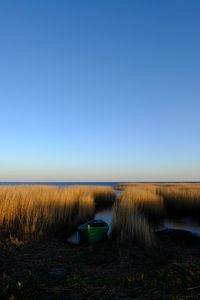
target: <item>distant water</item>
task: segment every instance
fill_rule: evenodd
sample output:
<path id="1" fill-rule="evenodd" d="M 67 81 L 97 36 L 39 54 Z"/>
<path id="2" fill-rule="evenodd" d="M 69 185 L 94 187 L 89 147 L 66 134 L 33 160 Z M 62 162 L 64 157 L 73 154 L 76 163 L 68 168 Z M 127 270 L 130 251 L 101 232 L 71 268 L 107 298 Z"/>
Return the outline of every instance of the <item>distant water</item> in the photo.
<path id="1" fill-rule="evenodd" d="M 13 186 L 20 185 L 40 185 L 57 186 L 61 187 L 68 186 L 88 186 L 115 186 L 121 183 L 119 182 L 0 182 L 0 186 L 5 185 Z"/>

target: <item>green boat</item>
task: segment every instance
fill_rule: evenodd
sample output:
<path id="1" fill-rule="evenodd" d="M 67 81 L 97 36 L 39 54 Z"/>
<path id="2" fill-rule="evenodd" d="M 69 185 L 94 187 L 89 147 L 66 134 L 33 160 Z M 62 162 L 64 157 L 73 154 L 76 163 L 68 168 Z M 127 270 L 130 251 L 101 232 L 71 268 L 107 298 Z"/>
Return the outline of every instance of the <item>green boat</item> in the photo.
<path id="1" fill-rule="evenodd" d="M 104 239 L 107 238 L 107 233 L 109 229 L 109 227 L 107 223 L 102 220 L 98 219 L 100 220 L 93 220 L 86 223 L 78 227 L 78 232 L 80 237 L 80 241 L 81 243 L 85 242 L 90 243 L 95 243 Z"/>

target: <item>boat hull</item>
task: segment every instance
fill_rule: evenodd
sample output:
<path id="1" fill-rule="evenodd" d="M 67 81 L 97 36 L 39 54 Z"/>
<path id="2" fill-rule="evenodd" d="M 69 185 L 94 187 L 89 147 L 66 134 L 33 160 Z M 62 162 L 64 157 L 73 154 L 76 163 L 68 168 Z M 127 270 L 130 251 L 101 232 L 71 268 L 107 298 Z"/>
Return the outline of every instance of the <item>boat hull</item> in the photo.
<path id="1" fill-rule="evenodd" d="M 80 242 L 95 243 L 100 241 L 106 238 L 107 238 L 107 233 L 109 229 L 109 228 L 108 224 L 104 222 L 103 226 L 100 227 L 90 226 L 89 222 L 85 224 L 78 227 L 78 231 L 80 238 Z"/>

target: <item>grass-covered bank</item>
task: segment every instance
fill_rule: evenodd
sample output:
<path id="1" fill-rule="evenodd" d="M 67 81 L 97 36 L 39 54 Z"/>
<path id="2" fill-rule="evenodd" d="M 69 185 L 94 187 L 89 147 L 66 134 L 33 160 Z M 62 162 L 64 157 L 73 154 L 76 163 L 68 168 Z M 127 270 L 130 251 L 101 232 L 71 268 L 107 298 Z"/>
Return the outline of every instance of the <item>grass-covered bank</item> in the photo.
<path id="1" fill-rule="evenodd" d="M 157 236 L 158 242 L 156 248 L 147 250 L 134 244 L 129 247 L 121 245 L 112 240 L 93 245 L 83 245 L 79 247 L 68 245 L 65 240 L 61 240 L 57 238 L 45 239 L 41 242 L 31 242 L 21 246 L 9 245 L 9 247 L 1 244 L 0 259 L 0 299 L 109 299 L 199 299 L 200 291 L 200 240 L 189 233 L 182 231 L 161 232 Z"/>

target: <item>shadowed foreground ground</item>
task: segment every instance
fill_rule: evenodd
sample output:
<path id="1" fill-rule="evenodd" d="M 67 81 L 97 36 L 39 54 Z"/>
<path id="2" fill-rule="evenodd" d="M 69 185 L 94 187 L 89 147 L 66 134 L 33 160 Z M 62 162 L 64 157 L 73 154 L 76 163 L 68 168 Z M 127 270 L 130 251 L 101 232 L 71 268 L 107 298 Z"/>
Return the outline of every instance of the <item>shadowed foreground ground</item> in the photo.
<path id="1" fill-rule="evenodd" d="M 135 245 L 129 246 L 120 246 L 114 241 L 107 241 L 94 245 L 71 246 L 59 238 L 51 239 L 36 243 L 18 247 L 1 245 L 0 260 L 0 272 L 1 276 L 0 285 L 0 299 L 95 299 L 200 299 L 200 240 L 189 233 L 184 231 L 165 231 L 157 235 L 158 241 L 157 246 L 151 250 L 145 250 Z"/>

